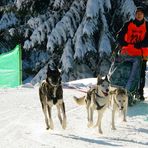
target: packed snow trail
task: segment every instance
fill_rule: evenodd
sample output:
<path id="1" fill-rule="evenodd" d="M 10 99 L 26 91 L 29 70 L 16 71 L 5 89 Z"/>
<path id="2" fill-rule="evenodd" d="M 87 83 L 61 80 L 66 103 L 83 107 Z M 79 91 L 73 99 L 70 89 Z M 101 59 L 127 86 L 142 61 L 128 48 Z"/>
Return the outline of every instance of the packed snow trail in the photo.
<path id="1" fill-rule="evenodd" d="M 22 87 L 13 89 L 0 89 L 0 98 L 1 102 L 0 109 L 0 148 L 64 148 L 82 148 L 115 147 L 137 147 L 146 148 L 148 145 L 148 100 L 138 103 L 134 106 L 128 108 L 127 122 L 122 122 L 122 119 L 117 115 L 116 117 L 117 121 L 115 122 L 117 130 L 113 131 L 111 129 L 111 108 L 107 109 L 104 115 L 102 125 L 103 135 L 98 134 L 97 128 L 87 128 L 87 122 L 86 111 L 85 106 L 79 106 L 73 101 L 73 96 L 81 96 L 86 94 L 74 89 L 68 89 L 64 88 L 64 99 L 66 108 L 67 120 L 67 126 L 66 130 L 63 130 L 58 120 L 56 107 L 53 108 L 53 114 L 54 130 L 46 130 L 44 118 L 38 94 L 38 86 L 37 86 L 33 88 Z"/>

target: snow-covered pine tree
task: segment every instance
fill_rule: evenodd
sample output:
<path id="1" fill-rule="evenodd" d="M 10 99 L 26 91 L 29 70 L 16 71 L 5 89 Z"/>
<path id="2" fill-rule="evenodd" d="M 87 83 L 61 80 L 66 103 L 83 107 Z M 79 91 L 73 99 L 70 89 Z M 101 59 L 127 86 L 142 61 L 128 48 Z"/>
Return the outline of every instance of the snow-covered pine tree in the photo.
<path id="1" fill-rule="evenodd" d="M 66 1 L 68 0 L 0 0 L 0 53 L 5 52 L 13 48 L 16 44 L 20 43 L 22 45 L 23 61 L 23 79 L 26 79 L 31 76 L 33 84 L 37 83 L 45 77 L 46 65 L 50 63 L 56 64 L 62 70 L 62 80 L 65 81 L 89 77 L 94 77 L 99 74 L 106 75 L 111 64 L 109 58 L 112 50 L 116 45 L 116 34 L 126 20 L 133 18 L 136 5 L 142 4 L 146 6 L 146 1 L 134 0 L 72 0 Z"/>

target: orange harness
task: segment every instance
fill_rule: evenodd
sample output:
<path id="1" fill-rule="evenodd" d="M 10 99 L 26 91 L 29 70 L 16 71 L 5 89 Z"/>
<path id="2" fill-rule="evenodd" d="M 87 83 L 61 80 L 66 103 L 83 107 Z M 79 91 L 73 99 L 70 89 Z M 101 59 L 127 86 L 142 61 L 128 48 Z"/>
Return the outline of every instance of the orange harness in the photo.
<path id="1" fill-rule="evenodd" d="M 141 26 L 137 27 L 132 21 L 128 26 L 128 30 L 127 33 L 126 33 L 124 38 L 125 40 L 128 44 L 127 46 L 123 46 L 121 50 L 121 54 L 123 55 L 136 56 L 141 56 L 145 59 L 148 59 L 148 47 L 144 48 L 146 47 L 138 49 L 134 47 L 134 44 L 143 40 L 145 36 L 147 30 L 146 29 L 146 22 L 144 22 Z"/>

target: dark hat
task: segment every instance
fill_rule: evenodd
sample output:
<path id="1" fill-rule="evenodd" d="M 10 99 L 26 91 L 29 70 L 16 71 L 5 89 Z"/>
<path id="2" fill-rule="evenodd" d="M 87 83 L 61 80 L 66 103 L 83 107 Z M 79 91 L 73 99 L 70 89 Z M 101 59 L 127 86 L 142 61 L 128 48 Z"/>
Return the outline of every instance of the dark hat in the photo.
<path id="1" fill-rule="evenodd" d="M 139 6 L 136 8 L 136 12 L 138 12 L 139 11 L 144 13 L 145 15 L 145 8 L 141 6 Z"/>

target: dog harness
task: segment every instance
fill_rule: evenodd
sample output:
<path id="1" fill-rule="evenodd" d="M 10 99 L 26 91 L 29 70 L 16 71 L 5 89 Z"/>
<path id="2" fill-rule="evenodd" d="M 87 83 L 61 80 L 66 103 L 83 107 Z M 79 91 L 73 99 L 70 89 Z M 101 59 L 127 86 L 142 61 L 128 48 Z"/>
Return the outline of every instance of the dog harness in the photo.
<path id="1" fill-rule="evenodd" d="M 97 106 L 96 110 L 99 110 L 103 108 L 106 104 L 102 105 L 100 105 L 94 98 L 94 102 Z M 97 92 L 98 92 L 98 89 L 96 93 L 96 90 L 94 88 L 91 93 L 94 92 L 95 96 L 92 96 L 95 98 L 96 95 L 96 98 L 104 98 L 100 96 Z"/>

